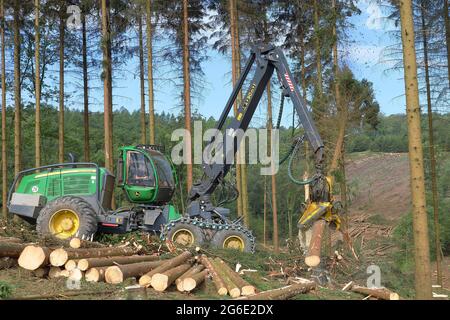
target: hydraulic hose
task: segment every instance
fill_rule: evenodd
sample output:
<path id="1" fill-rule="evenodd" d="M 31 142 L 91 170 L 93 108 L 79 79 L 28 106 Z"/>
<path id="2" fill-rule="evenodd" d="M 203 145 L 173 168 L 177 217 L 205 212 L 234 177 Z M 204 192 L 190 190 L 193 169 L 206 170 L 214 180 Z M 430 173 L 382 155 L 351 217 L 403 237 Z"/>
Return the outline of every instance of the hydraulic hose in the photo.
<path id="1" fill-rule="evenodd" d="M 299 185 L 305 185 L 310 184 L 315 181 L 318 177 L 314 175 L 311 179 L 305 180 L 299 180 L 294 177 L 292 172 L 293 160 L 303 142 L 304 139 L 304 135 L 303 137 L 297 140 L 292 151 L 289 159 L 288 168 L 288 175 L 291 181 L 296 184 Z"/>

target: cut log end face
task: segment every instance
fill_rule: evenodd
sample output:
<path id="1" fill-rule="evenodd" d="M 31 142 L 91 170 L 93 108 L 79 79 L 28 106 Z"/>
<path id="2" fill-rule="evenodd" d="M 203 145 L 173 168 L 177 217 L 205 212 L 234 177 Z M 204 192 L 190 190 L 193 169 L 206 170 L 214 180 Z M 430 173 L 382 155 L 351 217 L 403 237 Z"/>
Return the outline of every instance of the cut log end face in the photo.
<path id="1" fill-rule="evenodd" d="M 219 287 L 218 292 L 219 296 L 224 296 L 228 294 L 228 290 L 224 287 L 220 288 Z"/>
<path id="2" fill-rule="evenodd" d="M 88 269 L 89 265 L 88 260 L 86 259 L 80 259 L 78 262 L 78 269 L 83 270 L 81 271 L 86 271 Z"/>
<path id="3" fill-rule="evenodd" d="M 143 275 L 139 280 L 139 284 L 140 286 L 144 286 L 148 287 L 151 283 L 151 279 L 153 278 L 147 275 Z"/>
<path id="4" fill-rule="evenodd" d="M 92 269 L 87 270 L 85 274 L 85 280 L 88 282 L 98 282 L 100 277 L 99 271 L 95 268 L 90 268 Z"/>
<path id="5" fill-rule="evenodd" d="M 27 246 L 22 252 L 20 256 L 19 255 L 18 264 L 23 268 L 29 270 L 35 270 L 42 266 L 42 265 L 45 261 L 46 257 L 44 250 L 40 247 L 36 246 Z"/>
<path id="6" fill-rule="evenodd" d="M 57 267 L 62 266 L 66 263 L 68 259 L 68 255 L 67 251 L 61 248 L 59 249 L 57 249 L 51 252 L 50 257 L 50 262 L 52 266 L 56 266 Z"/>
<path id="7" fill-rule="evenodd" d="M 399 294 L 395 293 L 391 293 L 390 296 L 390 300 L 400 300 Z"/>
<path id="8" fill-rule="evenodd" d="M 240 296 L 241 294 L 240 289 L 238 288 L 234 288 L 232 289 L 231 289 L 229 293 L 232 298 L 236 298 Z"/>
<path id="9" fill-rule="evenodd" d="M 305 259 L 305 264 L 309 266 L 310 267 L 315 267 L 319 265 L 321 260 L 320 261 L 320 257 L 318 256 L 312 255 L 314 256 L 307 256 Z"/>
<path id="10" fill-rule="evenodd" d="M 106 282 L 113 284 L 118 284 L 123 282 L 123 274 L 119 267 L 115 266 L 112 266 L 107 269 L 105 273 L 105 278 Z"/>
<path id="11" fill-rule="evenodd" d="M 167 275 L 158 273 L 154 275 L 153 274 L 151 281 L 151 286 L 157 291 L 161 292 L 167 289 L 167 288 L 169 284 L 169 278 Z"/>
<path id="12" fill-rule="evenodd" d="M 65 267 L 66 270 L 70 271 L 76 268 L 77 266 L 77 264 L 75 260 L 70 260 L 66 262 Z"/>
<path id="13" fill-rule="evenodd" d="M 183 291 L 187 291 L 189 292 L 196 288 L 197 284 L 195 280 L 191 278 L 187 278 L 182 281 L 182 285 Z"/>
<path id="14" fill-rule="evenodd" d="M 256 290 L 254 286 L 244 286 L 241 293 L 243 296 L 247 296 L 252 295 L 256 293 Z"/>
<path id="15" fill-rule="evenodd" d="M 68 278 L 70 275 L 70 271 L 66 270 L 61 270 L 59 274 L 60 277 L 64 277 Z"/>
<path id="16" fill-rule="evenodd" d="M 70 247 L 76 249 L 77 249 L 81 247 L 81 240 L 78 238 L 72 238 L 69 243 Z"/>

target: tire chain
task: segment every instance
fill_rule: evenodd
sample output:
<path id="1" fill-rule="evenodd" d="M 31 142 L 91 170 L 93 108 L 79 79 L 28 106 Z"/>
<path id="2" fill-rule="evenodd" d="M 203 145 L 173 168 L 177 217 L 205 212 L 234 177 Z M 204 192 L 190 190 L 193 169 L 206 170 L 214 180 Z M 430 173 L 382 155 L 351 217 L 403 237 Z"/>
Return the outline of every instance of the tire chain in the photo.
<path id="1" fill-rule="evenodd" d="M 185 223 L 200 227 L 204 233 L 207 230 L 217 231 L 226 230 L 235 230 L 243 232 L 250 240 L 251 244 L 251 248 L 250 252 L 255 253 L 256 239 L 251 231 L 239 223 L 230 223 L 232 224 L 224 223 L 218 223 L 210 222 L 195 218 L 191 218 L 183 217 L 176 220 L 172 220 L 165 225 L 164 226 L 160 236 L 160 240 L 166 240 L 168 232 L 178 223 Z"/>

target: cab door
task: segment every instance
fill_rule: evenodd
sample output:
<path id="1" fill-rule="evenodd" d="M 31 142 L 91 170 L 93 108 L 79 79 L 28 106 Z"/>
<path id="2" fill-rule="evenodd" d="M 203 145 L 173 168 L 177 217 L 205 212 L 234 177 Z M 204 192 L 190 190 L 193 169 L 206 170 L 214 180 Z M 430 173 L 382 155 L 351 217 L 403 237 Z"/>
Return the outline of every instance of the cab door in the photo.
<path id="1" fill-rule="evenodd" d="M 126 156 L 124 160 L 124 175 L 123 188 L 129 201 L 135 203 L 148 203 L 154 200 L 157 190 L 155 169 L 153 163 L 145 153 L 135 150 L 126 151 Z"/>

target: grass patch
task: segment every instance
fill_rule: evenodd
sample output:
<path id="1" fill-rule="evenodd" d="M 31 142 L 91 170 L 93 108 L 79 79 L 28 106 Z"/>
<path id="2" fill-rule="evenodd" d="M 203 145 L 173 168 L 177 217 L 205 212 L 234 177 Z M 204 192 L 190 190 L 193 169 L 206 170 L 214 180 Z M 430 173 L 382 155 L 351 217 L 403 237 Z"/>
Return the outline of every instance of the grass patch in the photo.
<path id="1" fill-rule="evenodd" d="M 0 299 L 5 299 L 9 298 L 12 294 L 13 290 L 13 288 L 10 284 L 3 281 L 0 281 Z"/>

